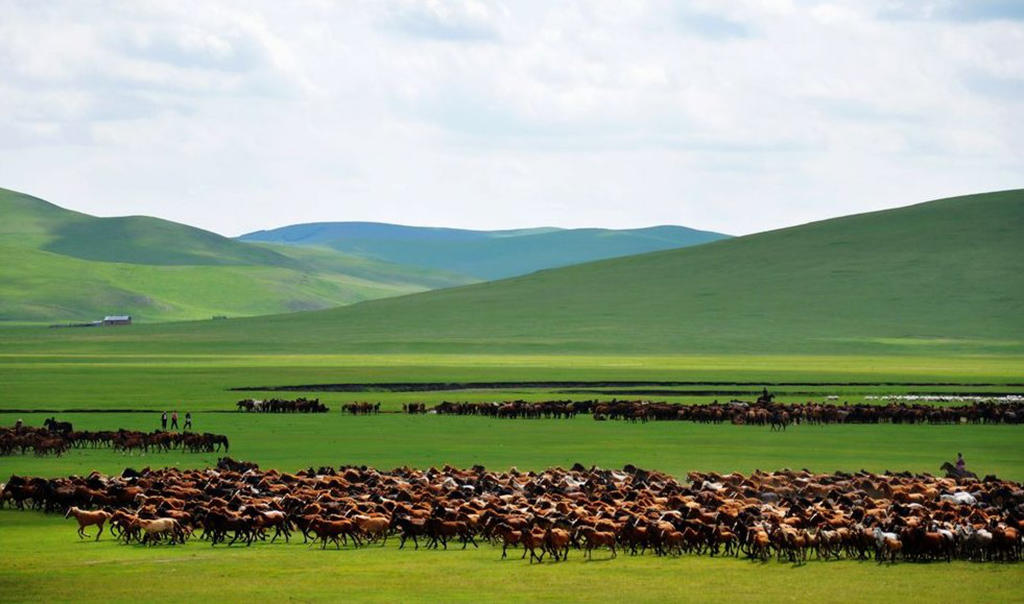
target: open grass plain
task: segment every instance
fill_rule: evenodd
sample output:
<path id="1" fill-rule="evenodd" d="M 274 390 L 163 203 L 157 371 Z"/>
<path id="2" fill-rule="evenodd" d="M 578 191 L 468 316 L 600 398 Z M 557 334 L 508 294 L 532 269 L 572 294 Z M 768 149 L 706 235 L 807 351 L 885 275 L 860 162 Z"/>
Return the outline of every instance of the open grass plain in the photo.
<path id="1" fill-rule="evenodd" d="M 806 467 L 816 471 L 851 470 L 936 472 L 938 464 L 962 450 L 974 469 L 1024 481 L 1024 430 L 1019 426 L 794 426 L 782 434 L 756 427 L 675 423 L 596 422 L 587 415 L 571 420 L 497 420 L 478 417 L 382 415 L 350 416 L 339 410 L 348 401 L 381 401 L 383 411 L 397 411 L 405 401 L 608 398 L 597 385 L 582 393 L 512 387 L 438 392 L 284 392 L 279 397 L 319 396 L 333 409 L 327 415 L 262 415 L 233 412 L 235 400 L 272 394 L 229 391 L 235 387 L 310 384 L 410 382 L 673 381 L 696 383 L 673 387 L 678 395 L 630 397 L 691 402 L 736 398 L 750 400 L 765 382 L 786 401 L 819 400 L 830 394 L 859 403 L 865 394 L 904 392 L 1024 392 L 1021 359 L 998 356 L 843 357 L 700 355 L 682 356 L 217 354 L 195 344 L 163 345 L 164 353 L 102 352 L 102 346 L 55 339 L 51 331 L 27 328 L 6 328 L 0 341 L 0 425 L 10 425 L 18 418 L 36 426 L 53 413 L 81 429 L 155 429 L 161 409 L 193 410 L 196 430 L 228 434 L 233 457 L 288 471 L 319 465 L 367 464 L 381 468 L 484 464 L 487 468 L 533 470 L 576 463 L 617 468 L 629 463 L 681 476 L 690 470 L 743 471 Z M 1021 565 L 952 563 L 878 565 L 870 561 L 812 562 L 801 566 L 736 559 L 631 557 L 585 562 L 577 552 L 566 563 L 531 565 L 517 559 L 500 561 L 500 549 L 436 552 L 398 550 L 396 545 L 324 552 L 297 542 L 226 547 L 191 540 L 186 546 L 146 548 L 120 545 L 109 539 L 79 543 L 72 521 L 36 512 L 0 511 L 0 535 L 5 553 L 0 572 L 0 589 L 5 601 L 135 601 L 143 584 L 149 601 L 235 601 L 248 598 L 416 601 L 530 601 L 534 600 L 741 601 L 986 602 L 1019 602 L 1024 573 Z M 55 476 L 149 466 L 206 467 L 216 462 L 217 454 L 126 455 L 103 449 L 82 449 L 58 458 L 0 457 L 0 473 Z"/>

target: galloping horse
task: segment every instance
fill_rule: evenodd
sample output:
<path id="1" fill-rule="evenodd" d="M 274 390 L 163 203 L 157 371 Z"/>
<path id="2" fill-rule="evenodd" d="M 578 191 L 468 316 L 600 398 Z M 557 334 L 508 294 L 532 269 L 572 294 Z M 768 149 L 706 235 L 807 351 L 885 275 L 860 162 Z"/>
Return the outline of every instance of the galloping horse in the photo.
<path id="1" fill-rule="evenodd" d="M 940 470 L 946 471 L 946 477 L 949 478 L 963 479 L 970 478 L 977 480 L 978 476 L 974 473 L 965 469 L 961 471 L 949 462 L 945 462 L 940 466 Z"/>
<path id="2" fill-rule="evenodd" d="M 93 525 L 98 525 L 99 530 L 96 536 L 96 541 L 98 541 L 103 530 L 104 523 L 111 518 L 111 514 L 102 510 L 96 511 L 88 511 L 82 510 L 74 506 L 69 508 L 64 517 L 67 518 L 72 515 L 75 517 L 79 524 L 78 533 L 81 538 L 85 538 L 84 528 Z"/>
<path id="3" fill-rule="evenodd" d="M 770 431 L 785 431 L 790 422 L 790 418 L 788 413 L 784 411 L 773 413 L 770 419 Z"/>
<path id="4" fill-rule="evenodd" d="M 142 538 L 141 542 L 144 546 L 147 542 L 153 546 L 164 535 L 169 535 L 169 543 L 173 544 L 177 542 L 184 543 L 187 537 L 178 521 L 173 518 L 159 518 L 152 520 L 139 519 L 138 523 L 140 527 L 145 533 Z"/>

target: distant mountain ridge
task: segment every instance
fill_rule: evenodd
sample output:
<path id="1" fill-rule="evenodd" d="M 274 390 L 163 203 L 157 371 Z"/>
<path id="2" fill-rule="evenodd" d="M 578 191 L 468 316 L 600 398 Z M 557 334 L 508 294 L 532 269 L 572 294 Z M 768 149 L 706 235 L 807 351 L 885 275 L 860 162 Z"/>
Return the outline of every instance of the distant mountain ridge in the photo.
<path id="1" fill-rule="evenodd" d="M 353 222 L 323 222 L 298 224 L 245 234 L 236 238 L 243 241 L 256 240 L 266 242 L 302 245 L 324 245 L 343 238 L 372 239 L 447 240 L 468 241 L 501 237 L 530 235 L 566 230 L 555 227 L 544 227 L 508 230 L 485 231 L 438 227 L 424 227 L 376 222 L 351 221 Z"/>
<path id="2" fill-rule="evenodd" d="M 565 230 L 548 227 L 489 232 L 370 223 L 326 223 L 292 226 L 233 239 L 190 226 L 148 216 L 100 218 L 69 210 L 33 196 L 0 188 L 0 317 L 0 321 L 76 322 L 113 314 L 131 314 L 140 322 L 203 319 L 214 315 L 245 316 L 323 309 L 373 299 L 473 283 L 492 278 L 529 273 L 542 268 L 681 245 L 683 229 L 668 226 L 636 231 Z"/>
<path id="3" fill-rule="evenodd" d="M 527 274 L 535 271 L 616 257 L 702 244 L 729 238 L 724 234 L 668 225 L 635 229 L 611 229 L 589 228 L 567 229 L 548 227 L 509 230 L 483 231 L 434 227 L 421 227 L 369 222 L 325 222 L 293 225 L 246 234 L 236 238 L 241 241 L 274 243 L 297 246 L 317 246 L 388 262 L 454 272 L 482 280 L 492 280 Z"/>
<path id="4" fill-rule="evenodd" d="M 901 208 L 844 217 L 690 247 L 540 271 L 521 277 L 362 303 L 342 308 L 241 321 L 232 325 L 201 326 L 184 324 L 160 327 L 153 333 L 186 341 L 192 337 L 217 350 L 240 350 L 256 341 L 269 342 L 276 351 L 531 354 L 793 354 L 798 355 L 893 354 L 1019 355 L 1024 353 L 1024 279 L 1021 275 L 1024 243 L 1024 189 L 944 199 Z"/>
<path id="5" fill-rule="evenodd" d="M 241 242 L 201 229 L 161 219 L 142 216 L 100 218 L 69 210 L 26 194 L 0 188 L 0 321 L 42 321 L 56 323 L 88 320 L 111 314 L 130 314 L 144 322 L 209 318 L 214 315 L 242 316 L 320 309 L 371 299 L 469 283 L 475 279 L 439 271 L 414 269 L 333 251 Z"/>

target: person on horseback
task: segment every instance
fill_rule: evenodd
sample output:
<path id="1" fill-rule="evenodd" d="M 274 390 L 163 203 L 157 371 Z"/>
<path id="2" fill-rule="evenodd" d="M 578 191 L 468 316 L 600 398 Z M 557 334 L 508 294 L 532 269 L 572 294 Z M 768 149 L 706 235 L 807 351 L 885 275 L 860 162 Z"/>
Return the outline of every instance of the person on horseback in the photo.
<path id="1" fill-rule="evenodd" d="M 958 474 L 964 475 L 966 465 L 962 453 L 958 452 L 956 463 L 955 463 Z"/>

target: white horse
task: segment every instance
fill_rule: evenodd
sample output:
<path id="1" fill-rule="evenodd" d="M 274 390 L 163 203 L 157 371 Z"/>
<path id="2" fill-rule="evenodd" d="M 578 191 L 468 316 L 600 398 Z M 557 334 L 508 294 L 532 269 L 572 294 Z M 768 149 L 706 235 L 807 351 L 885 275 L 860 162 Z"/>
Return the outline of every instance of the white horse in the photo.
<path id="1" fill-rule="evenodd" d="M 951 494 L 944 494 L 940 495 L 940 501 L 949 501 L 958 505 L 977 505 L 977 498 L 966 492 L 956 492 Z"/>
<path id="2" fill-rule="evenodd" d="M 880 563 L 888 556 L 891 562 L 895 562 L 896 555 L 902 550 L 902 543 L 896 533 L 882 531 L 880 527 L 875 527 L 873 533 L 876 545 L 876 557 Z"/>

